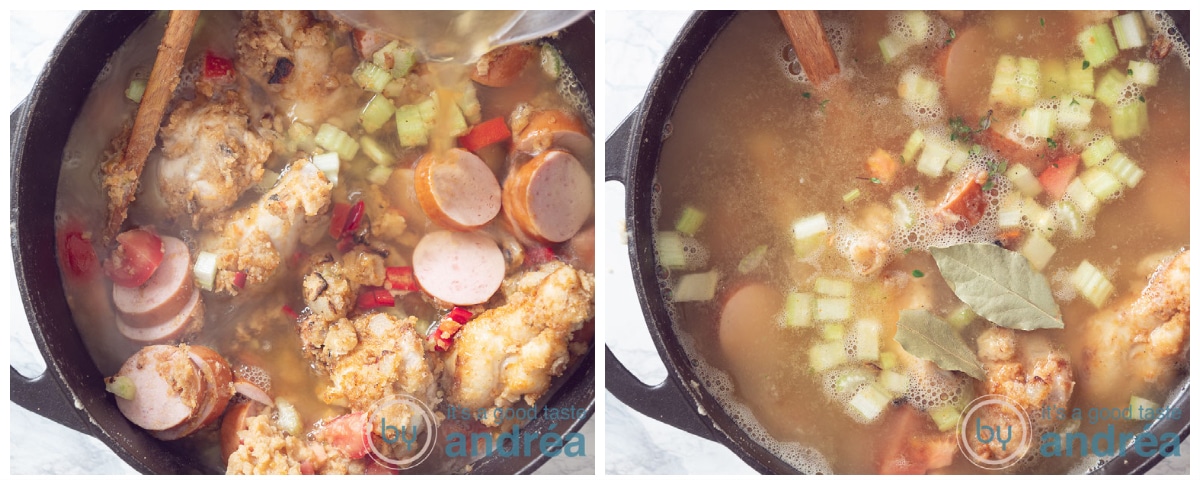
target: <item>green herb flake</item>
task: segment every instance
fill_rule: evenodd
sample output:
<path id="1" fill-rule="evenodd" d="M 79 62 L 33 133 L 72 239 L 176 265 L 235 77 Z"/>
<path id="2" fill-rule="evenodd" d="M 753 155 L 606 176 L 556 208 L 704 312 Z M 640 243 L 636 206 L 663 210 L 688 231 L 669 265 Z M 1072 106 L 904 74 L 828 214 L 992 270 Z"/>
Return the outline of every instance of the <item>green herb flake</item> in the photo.
<path id="1" fill-rule="evenodd" d="M 880 178 L 872 177 L 869 179 L 872 183 L 876 184 L 880 184 L 881 182 Z"/>
<path id="2" fill-rule="evenodd" d="M 912 247 L 908 247 L 904 249 L 904 254 L 908 254 L 911 253 L 912 249 Z"/>
<path id="3" fill-rule="evenodd" d="M 1138 98 L 1141 103 L 1145 103 L 1146 101 L 1144 96 L 1140 94 Z"/>
<path id="4" fill-rule="evenodd" d="M 811 93 L 809 92 L 804 92 L 803 91 L 802 96 L 807 99 L 811 97 Z"/>
<path id="5" fill-rule="evenodd" d="M 1040 17 L 1039 19 L 1041 27 L 1045 28 L 1045 21 L 1043 17 Z"/>
<path id="6" fill-rule="evenodd" d="M 912 272 L 913 277 L 917 278 L 921 278 L 925 276 L 924 272 L 920 270 L 914 269 Z"/>
<path id="7" fill-rule="evenodd" d="M 949 32 L 949 37 L 945 42 L 946 45 L 949 45 L 956 37 L 956 33 L 954 29 L 950 27 Z"/>
<path id="8" fill-rule="evenodd" d="M 1072 99 L 1069 105 L 1070 106 L 1075 106 L 1080 105 L 1080 104 L 1075 97 L 1072 97 Z"/>
<path id="9" fill-rule="evenodd" d="M 976 155 L 980 155 L 982 151 L 982 146 L 978 144 L 973 144 L 970 151 L 971 153 Z"/>
<path id="10" fill-rule="evenodd" d="M 1127 75 L 1133 75 L 1133 73 L 1134 73 L 1132 69 L 1127 69 Z"/>
<path id="11" fill-rule="evenodd" d="M 825 110 L 826 105 L 830 102 L 830 98 L 825 100 L 821 101 L 819 105 L 821 111 L 824 112 Z"/>
<path id="12" fill-rule="evenodd" d="M 1087 69 L 1090 67 L 1090 62 L 1086 60 L 1085 59 L 1082 63 L 1082 69 L 1086 70 Z"/>
<path id="13" fill-rule="evenodd" d="M 1050 148 L 1057 148 L 1057 144 L 1053 138 L 1046 138 L 1047 144 L 1048 144 Z"/>

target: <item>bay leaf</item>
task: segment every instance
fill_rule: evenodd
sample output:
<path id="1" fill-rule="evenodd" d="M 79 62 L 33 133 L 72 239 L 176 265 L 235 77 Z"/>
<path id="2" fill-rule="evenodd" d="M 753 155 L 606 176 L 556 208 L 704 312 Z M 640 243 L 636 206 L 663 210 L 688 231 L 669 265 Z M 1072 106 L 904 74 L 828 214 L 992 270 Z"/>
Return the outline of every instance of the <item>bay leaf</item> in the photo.
<path id="1" fill-rule="evenodd" d="M 917 357 L 934 362 L 941 369 L 960 371 L 976 379 L 983 380 L 985 373 L 975 353 L 958 335 L 949 324 L 924 310 L 902 310 L 894 339 L 909 353 Z"/>
<path id="2" fill-rule="evenodd" d="M 989 243 L 966 243 L 943 248 L 930 248 L 941 274 L 960 300 L 968 304 L 973 311 L 1000 326 L 1021 330 L 1033 330 L 1043 328 L 1063 328 L 1062 314 L 1054 299 L 1052 290 L 1045 276 L 1031 267 L 1026 259 L 1020 254 Z"/>

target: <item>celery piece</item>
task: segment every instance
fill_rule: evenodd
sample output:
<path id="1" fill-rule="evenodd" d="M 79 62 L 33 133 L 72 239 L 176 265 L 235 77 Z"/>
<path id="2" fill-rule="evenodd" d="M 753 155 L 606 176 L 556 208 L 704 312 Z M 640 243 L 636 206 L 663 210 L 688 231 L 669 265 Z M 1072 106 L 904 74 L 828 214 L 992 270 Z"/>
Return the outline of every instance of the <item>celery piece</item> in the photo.
<path id="1" fill-rule="evenodd" d="M 391 119 L 396 110 L 392 102 L 381 94 L 377 94 L 371 99 L 360 113 L 359 118 L 360 123 L 367 133 L 373 133 L 380 129 L 387 121 Z"/>
<path id="2" fill-rule="evenodd" d="M 884 369 L 887 370 L 893 369 L 898 366 L 898 360 L 897 356 L 894 352 L 886 351 L 880 353 L 879 366 Z"/>
<path id="3" fill-rule="evenodd" d="M 125 400 L 132 400 L 136 394 L 136 386 L 130 378 L 123 376 L 113 376 L 105 379 L 105 390 Z"/>
<path id="4" fill-rule="evenodd" d="M 1026 218 L 1030 221 L 1036 231 L 1043 229 L 1038 225 L 1044 222 L 1045 218 L 1053 219 L 1053 214 L 1039 204 L 1031 198 L 1023 200 L 1022 209 Z M 1043 232 L 1048 237 L 1053 234 L 1053 221 L 1050 221 L 1049 232 Z"/>
<path id="5" fill-rule="evenodd" d="M 312 164 L 322 171 L 328 181 L 335 187 L 338 185 L 340 166 L 341 162 L 336 152 L 329 152 L 312 156 L 311 160 Z"/>
<path id="6" fill-rule="evenodd" d="M 907 392 L 909 381 L 908 376 L 902 373 L 886 369 L 879 373 L 879 381 L 880 385 L 894 396 L 901 395 Z"/>
<path id="7" fill-rule="evenodd" d="M 1112 108 L 1120 100 L 1124 90 L 1128 85 L 1128 80 L 1126 76 L 1115 69 L 1108 69 L 1098 82 L 1096 86 L 1095 98 L 1107 107 Z"/>
<path id="8" fill-rule="evenodd" d="M 846 280 L 836 279 L 825 277 L 818 277 L 814 282 L 814 292 L 823 296 L 838 297 L 849 297 L 853 292 L 853 284 Z"/>
<path id="9" fill-rule="evenodd" d="M 944 166 L 946 170 L 956 173 L 965 165 L 969 159 L 969 151 L 965 148 L 956 144 L 952 150 L 951 156 Z"/>
<path id="10" fill-rule="evenodd" d="M 1088 190 L 1101 201 L 1106 201 L 1110 199 L 1120 191 L 1123 185 L 1107 169 L 1101 168 L 1089 168 L 1080 175 L 1080 180 Z"/>
<path id="11" fill-rule="evenodd" d="M 849 319 L 852 311 L 850 298 L 818 298 L 816 301 L 815 318 L 819 321 L 825 322 L 836 321 L 843 321 Z"/>
<path id="12" fill-rule="evenodd" d="M 1132 395 L 1129 404 L 1132 418 L 1136 421 L 1152 421 L 1159 414 L 1160 404 L 1145 398 L 1136 395 Z"/>
<path id="13" fill-rule="evenodd" d="M 393 65 L 389 73 L 395 78 L 401 78 L 409 74 L 416 62 L 416 53 L 415 49 L 406 46 L 396 50 L 393 55 Z"/>
<path id="14" fill-rule="evenodd" d="M 1094 67 L 1102 66 L 1111 59 L 1116 57 L 1119 52 L 1118 47 L 1107 24 L 1102 23 L 1093 26 L 1080 33 L 1076 38 L 1077 42 L 1084 54 L 1085 59 Z"/>
<path id="15" fill-rule="evenodd" d="M 909 29 L 913 41 L 918 43 L 927 40 L 930 33 L 930 26 L 932 21 L 928 14 L 922 11 L 904 11 L 901 15 L 903 24 Z"/>
<path id="16" fill-rule="evenodd" d="M 1097 212 L 1099 205 L 1099 201 L 1083 184 L 1079 177 L 1077 177 L 1068 184 L 1064 198 L 1074 203 L 1080 213 L 1086 217 L 1092 217 Z"/>
<path id="17" fill-rule="evenodd" d="M 1038 138 L 1049 138 L 1054 137 L 1057 132 L 1057 110 L 1044 107 L 1028 108 L 1021 117 L 1021 128 L 1027 135 L 1031 135 Z"/>
<path id="18" fill-rule="evenodd" d="M 1085 232 L 1085 222 L 1083 216 L 1074 205 L 1068 202 L 1059 201 L 1053 207 L 1055 214 L 1061 229 L 1065 230 L 1069 235 L 1075 238 L 1081 238 Z"/>
<path id="19" fill-rule="evenodd" d="M 792 227 L 793 245 L 797 256 L 801 257 L 805 257 L 817 251 L 822 245 L 829 231 L 829 225 L 824 213 L 819 213 L 801 219 L 795 222 Z"/>
<path id="20" fill-rule="evenodd" d="M 393 39 L 392 41 L 375 51 L 372 55 L 372 62 L 380 68 L 389 69 L 394 65 L 394 53 L 399 49 L 400 45 L 399 41 Z"/>
<path id="21" fill-rule="evenodd" d="M 387 183 L 394 170 L 390 167 L 382 165 L 376 165 L 366 174 L 366 179 L 371 183 L 377 185 L 383 185 Z"/>
<path id="22" fill-rule="evenodd" d="M 685 206 L 675 226 L 676 230 L 686 235 L 694 236 L 705 220 L 706 214 L 702 211 L 690 206 Z"/>
<path id="23" fill-rule="evenodd" d="M 809 351 L 809 364 L 816 372 L 821 372 L 845 363 L 847 360 L 843 345 L 839 342 L 831 342 L 829 343 L 820 343 L 811 347 Z"/>
<path id="24" fill-rule="evenodd" d="M 854 328 L 854 333 L 855 341 L 857 345 L 855 351 L 855 359 L 863 361 L 875 361 L 879 360 L 880 350 L 880 340 L 882 329 L 880 322 L 876 320 L 864 319 L 855 323 Z"/>
<path id="25" fill-rule="evenodd" d="M 1147 39 L 1147 33 L 1141 18 L 1141 12 L 1131 12 L 1126 14 L 1117 16 L 1112 19 L 1112 24 L 1116 39 L 1116 42 L 1120 49 L 1125 49 L 1138 48 L 1146 45 Z"/>
<path id="26" fill-rule="evenodd" d="M 1008 229 L 1020 227 L 1024 216 L 1022 206 L 1024 201 L 1023 196 L 1018 193 L 1011 193 L 1003 199 L 997 212 L 997 220 L 998 226 L 1002 229 Z"/>
<path id="27" fill-rule="evenodd" d="M 948 315 L 945 319 L 946 322 L 956 330 L 961 330 L 969 325 L 977 318 L 977 314 L 971 309 L 969 305 L 963 304 Z"/>
<path id="28" fill-rule="evenodd" d="M 684 248 L 683 240 L 681 236 L 678 232 L 668 231 L 658 232 L 655 237 L 655 246 L 658 260 L 660 265 L 669 269 L 684 267 L 687 265 L 687 254 Z"/>
<path id="29" fill-rule="evenodd" d="M 827 324 L 822 327 L 821 334 L 822 339 L 832 342 L 835 341 L 841 342 L 845 340 L 846 333 L 843 325 L 839 323 Z"/>
<path id="30" fill-rule="evenodd" d="M 362 61 L 353 71 L 351 76 L 354 81 L 365 90 L 377 93 L 382 92 L 384 88 L 392 79 L 392 75 L 386 70 L 370 62 Z"/>
<path id="31" fill-rule="evenodd" d="M 834 387 L 837 393 L 844 395 L 851 393 L 862 386 L 875 381 L 875 375 L 869 370 L 862 367 L 856 368 L 848 368 L 838 373 L 834 383 Z"/>
<path id="32" fill-rule="evenodd" d="M 1133 83 L 1142 85 L 1153 86 L 1157 86 L 1159 74 L 1158 66 L 1150 62 L 1130 61 L 1128 65 L 1127 72 L 1131 72 L 1128 77 Z"/>
<path id="33" fill-rule="evenodd" d="M 918 214 L 916 210 L 909 204 L 908 200 L 897 193 L 891 197 L 891 202 L 893 206 L 893 218 L 897 227 L 901 229 L 908 229 L 913 227 L 916 223 Z"/>
<path id="34" fill-rule="evenodd" d="M 1020 249 L 1020 253 L 1029 261 L 1030 266 L 1037 270 L 1043 270 L 1050 259 L 1056 252 L 1056 248 L 1043 236 L 1037 232 L 1032 232 L 1028 236 Z"/>
<path id="35" fill-rule="evenodd" d="M 1020 86 L 1017 81 L 1018 71 L 1018 63 L 1016 57 L 1009 55 L 1001 55 L 998 59 L 992 84 L 989 95 L 989 102 L 1003 104 L 1021 106 L 1019 91 Z"/>
<path id="36" fill-rule="evenodd" d="M 304 426 L 299 413 L 293 404 L 281 397 L 277 397 L 275 400 L 276 416 L 275 414 L 276 423 L 280 428 L 295 437 L 299 437 L 303 435 L 303 430 Z"/>
<path id="37" fill-rule="evenodd" d="M 945 166 L 952 154 L 951 150 L 939 142 L 929 141 L 926 144 L 917 162 L 917 171 L 928 176 L 936 178 L 942 175 Z"/>
<path id="38" fill-rule="evenodd" d="M 784 324 L 790 327 L 807 327 L 812 325 L 812 319 L 815 306 L 814 302 L 815 298 L 813 294 L 808 293 L 790 292 L 786 298 L 785 305 Z"/>
<path id="39" fill-rule="evenodd" d="M 901 155 L 902 161 L 915 159 L 918 153 L 924 145 L 925 141 L 925 136 L 921 130 L 915 130 L 910 136 L 906 142 Z"/>
<path id="40" fill-rule="evenodd" d="M 1089 98 L 1078 96 L 1068 96 L 1062 98 L 1059 103 L 1057 119 L 1059 125 L 1066 129 L 1077 130 L 1085 128 L 1089 125 L 1092 119 L 1091 111 L 1094 105 L 1095 101 Z"/>
<path id="41" fill-rule="evenodd" d="M 1135 100 L 1127 104 L 1114 107 L 1111 112 L 1112 120 L 1112 132 L 1114 137 L 1119 140 L 1123 140 L 1139 136 L 1148 128 L 1148 109 L 1146 103 Z"/>
<path id="42" fill-rule="evenodd" d="M 315 143 L 320 147 L 327 151 L 336 152 L 340 159 L 347 161 L 352 160 L 357 154 L 360 145 L 344 131 L 337 127 L 328 123 L 320 125 L 315 137 Z"/>
<path id="43" fill-rule="evenodd" d="M 902 99 L 907 100 L 911 102 L 931 105 L 938 103 L 940 96 L 939 87 L 936 82 L 925 78 L 915 71 L 906 71 L 900 78 L 898 89 L 898 96 Z"/>
<path id="44" fill-rule="evenodd" d="M 1094 94 L 1094 68 L 1081 68 L 1082 60 L 1076 59 L 1069 62 L 1067 70 L 1068 76 L 1068 87 L 1069 91 L 1082 95 L 1090 96 Z"/>
<path id="45" fill-rule="evenodd" d="M 878 43 L 885 63 L 889 63 L 908 49 L 911 44 L 908 40 L 892 32 L 880 39 Z"/>
<path id="46" fill-rule="evenodd" d="M 954 429 L 958 424 L 960 420 L 961 414 L 960 410 L 954 405 L 942 405 L 929 410 L 930 415 L 939 431 L 944 432 Z"/>
<path id="47" fill-rule="evenodd" d="M 1061 97 L 1065 94 L 1069 93 L 1069 78 L 1067 72 L 1066 66 L 1061 59 L 1050 59 L 1043 62 L 1041 72 L 1041 95 L 1048 98 Z"/>
<path id="48" fill-rule="evenodd" d="M 436 120 L 437 106 L 437 100 L 431 96 L 416 104 L 420 117 L 426 128 L 431 130 Z"/>
<path id="49" fill-rule="evenodd" d="M 146 89 L 147 83 L 147 79 L 135 79 L 130 82 L 129 86 L 125 91 L 125 96 L 130 100 L 136 103 L 140 103 Z"/>
<path id="50" fill-rule="evenodd" d="M 463 90 L 462 95 L 457 98 L 457 105 L 468 123 L 473 125 L 480 123 L 482 119 L 481 114 L 481 105 L 477 96 L 477 90 L 472 82 L 467 82 L 467 87 Z"/>
<path id="51" fill-rule="evenodd" d="M 1005 174 L 1009 181 L 1013 183 L 1020 192 L 1030 197 L 1035 197 L 1043 191 L 1041 184 L 1037 178 L 1027 166 L 1017 163 L 1009 167 Z"/>
<path id="52" fill-rule="evenodd" d="M 263 192 L 270 190 L 275 184 L 280 177 L 279 173 L 265 168 L 263 174 L 258 184 L 258 188 Z"/>
<path id="53" fill-rule="evenodd" d="M 758 245 L 739 261 L 738 268 L 739 273 L 743 274 L 747 274 L 756 269 L 761 265 L 765 258 L 767 251 L 767 245 Z"/>
<path id="54" fill-rule="evenodd" d="M 382 166 L 389 167 L 393 166 L 396 160 L 394 156 L 387 151 L 380 143 L 371 137 L 364 136 L 359 138 L 360 147 L 364 154 L 377 164 Z"/>
<path id="55" fill-rule="evenodd" d="M 418 105 L 405 105 L 398 108 L 396 112 L 395 117 L 399 141 L 403 147 L 409 147 L 424 146 L 428 144 L 428 129 L 423 122 Z"/>
<path id="56" fill-rule="evenodd" d="M 873 421 L 883 412 L 890 403 L 892 397 L 880 387 L 874 384 L 870 384 L 863 387 L 853 396 L 849 402 L 850 407 L 868 421 Z"/>
<path id="57" fill-rule="evenodd" d="M 209 291 L 213 290 L 217 269 L 217 256 L 213 253 L 205 251 L 201 251 L 196 257 L 193 268 L 193 273 L 198 285 L 202 288 Z"/>
<path id="58" fill-rule="evenodd" d="M 1038 89 L 1041 83 L 1040 69 L 1038 60 L 1026 57 L 1021 57 L 1017 59 L 1018 65 L 1018 72 L 1015 78 L 1020 105 L 1025 106 L 1031 105 L 1037 100 L 1038 94 Z"/>
<path id="59" fill-rule="evenodd" d="M 715 295 L 716 288 L 719 278 L 717 270 L 709 270 L 711 271 L 700 273 L 692 273 L 683 276 L 675 286 L 672 292 L 672 301 L 677 302 L 706 301 L 711 300 Z"/>
<path id="60" fill-rule="evenodd" d="M 1114 286 L 1101 271 L 1085 259 L 1070 275 L 1070 283 L 1080 294 L 1097 308 L 1101 308 L 1105 303 L 1114 290 Z"/>
<path id="61" fill-rule="evenodd" d="M 1104 165 L 1104 168 L 1108 169 L 1118 181 L 1130 188 L 1134 187 L 1139 183 L 1145 172 L 1141 169 L 1124 154 L 1118 152 L 1111 155 L 1108 160 Z"/>
<path id="62" fill-rule="evenodd" d="M 860 197 L 862 192 L 859 188 L 855 188 L 842 196 L 844 203 L 848 203 L 852 202 Z"/>
<path id="63" fill-rule="evenodd" d="M 1081 153 L 1081 158 L 1085 166 L 1092 167 L 1099 165 L 1107 159 L 1118 149 L 1115 140 L 1110 135 L 1107 135 L 1094 142 Z"/>
<path id="64" fill-rule="evenodd" d="M 558 79 L 562 74 L 565 68 L 565 63 L 563 58 L 556 48 L 548 43 L 542 43 L 540 53 L 540 64 L 543 72 L 551 79 Z"/>

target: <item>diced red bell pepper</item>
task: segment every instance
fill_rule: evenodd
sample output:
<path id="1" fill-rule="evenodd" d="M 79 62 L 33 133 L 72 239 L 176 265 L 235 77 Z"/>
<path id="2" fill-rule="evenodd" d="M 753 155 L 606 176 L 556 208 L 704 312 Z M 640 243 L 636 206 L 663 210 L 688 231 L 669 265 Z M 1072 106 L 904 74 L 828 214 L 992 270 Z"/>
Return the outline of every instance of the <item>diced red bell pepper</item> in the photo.
<path id="1" fill-rule="evenodd" d="M 231 60 L 218 56 L 209 51 L 205 54 L 203 77 L 210 79 L 222 78 L 231 75 L 234 71 L 234 66 Z"/>
<path id="2" fill-rule="evenodd" d="M 366 412 L 357 412 L 336 417 L 323 425 L 318 433 L 319 437 L 324 438 L 332 446 L 340 451 L 351 459 L 358 459 L 367 455 L 370 449 L 368 439 L 370 423 Z"/>
<path id="3" fill-rule="evenodd" d="M 385 269 L 386 277 L 384 286 L 394 292 L 405 292 L 416 291 L 418 287 L 413 270 L 412 266 L 404 266 L 402 267 L 388 267 Z"/>
<path id="4" fill-rule="evenodd" d="M 1068 185 L 1075 176 L 1076 171 L 1081 158 L 1079 155 L 1069 155 L 1058 158 L 1049 164 L 1044 171 L 1038 177 L 1040 182 L 1052 199 L 1056 200 L 1061 199 L 1064 195 Z"/>
<path id="5" fill-rule="evenodd" d="M 300 319 L 298 313 L 289 305 L 285 305 L 281 307 L 283 313 L 294 320 Z"/>
<path id="6" fill-rule="evenodd" d="M 358 295 L 356 304 L 359 311 L 366 311 L 381 307 L 390 307 L 395 305 L 395 300 L 391 293 L 387 289 L 380 287 L 369 287 L 363 289 Z"/>
<path id="7" fill-rule="evenodd" d="M 247 277 L 247 275 L 245 271 L 240 271 L 235 274 L 233 281 L 234 286 L 240 289 L 245 288 Z"/>
<path id="8" fill-rule="evenodd" d="M 330 236 L 335 239 L 339 239 L 342 235 L 350 209 L 350 205 L 349 204 L 337 202 L 333 205 L 331 221 L 329 228 Z"/>
<path id="9" fill-rule="evenodd" d="M 525 266 L 530 267 L 540 265 L 557 259 L 557 257 L 551 248 L 545 245 L 527 249 L 524 262 Z"/>
<path id="10" fill-rule="evenodd" d="M 364 215 L 365 207 L 364 201 L 360 200 L 349 209 L 342 232 L 343 235 L 356 232 L 360 225 Z"/>
<path id="11" fill-rule="evenodd" d="M 88 238 L 91 234 L 85 234 L 80 227 L 67 227 L 65 233 L 60 234 L 58 238 L 59 259 L 64 271 L 70 274 L 75 279 L 82 279 L 92 275 L 98 266 L 97 256 Z"/>
<path id="12" fill-rule="evenodd" d="M 485 147 L 502 141 L 511 138 L 511 132 L 507 126 L 503 117 L 497 117 L 487 121 L 477 124 L 463 136 L 459 137 L 459 142 L 462 147 L 472 152 L 476 152 Z"/>
<path id="13" fill-rule="evenodd" d="M 462 325 L 464 325 L 472 319 L 473 315 L 471 312 L 461 307 L 454 307 L 447 315 L 448 318 Z"/>
<path id="14" fill-rule="evenodd" d="M 436 330 L 430 334 L 429 338 L 434 344 L 435 351 L 443 352 L 446 351 L 453 345 L 454 337 L 462 327 L 463 325 L 449 318 L 445 318 L 440 321 Z"/>
<path id="15" fill-rule="evenodd" d="M 143 285 L 153 274 L 162 262 L 164 254 L 163 242 L 157 234 L 149 230 L 139 228 L 120 233 L 116 238 L 118 245 L 110 257 L 104 261 L 103 266 L 106 273 L 116 284 L 124 287 L 133 288 Z"/>
<path id="16" fill-rule="evenodd" d="M 345 253 L 349 251 L 354 248 L 357 243 L 357 241 L 353 235 L 346 235 L 337 240 L 336 249 L 341 253 Z"/>

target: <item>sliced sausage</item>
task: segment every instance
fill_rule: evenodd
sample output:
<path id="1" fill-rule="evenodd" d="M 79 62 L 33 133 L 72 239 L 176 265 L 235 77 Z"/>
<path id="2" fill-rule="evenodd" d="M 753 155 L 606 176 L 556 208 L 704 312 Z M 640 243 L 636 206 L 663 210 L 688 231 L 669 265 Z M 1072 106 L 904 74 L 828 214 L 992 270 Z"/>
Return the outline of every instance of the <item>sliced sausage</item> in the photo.
<path id="1" fill-rule="evenodd" d="M 142 286 L 130 288 L 114 285 L 113 290 L 114 305 L 127 325 L 137 328 L 154 327 L 172 319 L 189 301 L 194 290 L 191 272 L 190 252 L 186 244 L 178 238 L 162 236 L 164 254 L 162 262 L 151 277 Z"/>
<path id="2" fill-rule="evenodd" d="M 505 270 L 504 256 L 497 244 L 487 235 L 475 232 L 437 231 L 424 236 L 413 251 L 413 269 L 419 284 L 428 294 L 445 302 L 457 305 L 474 305 L 484 303 L 496 292 L 504 278 Z"/>
<path id="3" fill-rule="evenodd" d="M 197 415 L 187 422 L 172 429 L 150 432 L 154 436 L 162 440 L 175 440 L 189 435 L 215 422 L 225 410 L 233 393 L 231 368 L 226 360 L 216 352 L 205 346 L 179 346 L 188 351 L 188 355 L 201 373 L 203 384 L 201 391 L 202 406 Z"/>
<path id="4" fill-rule="evenodd" d="M 718 338 L 721 349 L 734 374 L 761 372 L 765 365 L 770 365 L 778 362 L 781 348 L 780 335 L 777 319 L 783 303 L 783 297 L 773 288 L 761 283 L 750 283 L 739 288 L 725 303 L 719 319 Z M 761 375 L 749 375 L 741 378 L 759 378 Z"/>
<path id="5" fill-rule="evenodd" d="M 563 149 L 575 155 L 580 161 L 589 166 L 594 163 L 594 143 L 585 125 L 575 116 L 563 110 L 550 109 L 537 111 L 530 114 L 526 125 L 517 133 L 513 148 L 517 151 L 534 155 L 553 148 Z"/>
<path id="6" fill-rule="evenodd" d="M 495 175 L 479 157 L 463 149 L 452 149 L 440 156 L 428 154 L 419 159 L 415 170 L 414 187 L 421 208 L 429 218 L 442 227 L 455 230 L 467 230 L 479 227 L 490 221 L 498 214 L 501 204 L 501 189 Z"/>
<path id="7" fill-rule="evenodd" d="M 203 324 L 204 310 L 199 289 L 194 289 L 188 301 L 181 310 L 165 322 L 155 326 L 147 327 L 136 327 L 128 324 L 123 318 L 118 316 L 116 320 L 117 327 L 121 334 L 133 341 L 147 344 L 162 343 L 177 340 L 189 334 L 199 331 Z"/>
<path id="8" fill-rule="evenodd" d="M 203 381 L 202 374 L 185 349 L 173 346 L 156 345 L 145 347 L 125 362 L 117 375 L 130 379 L 135 387 L 133 399 L 116 398 L 117 405 L 124 416 L 137 426 L 154 431 L 168 430 L 186 423 L 198 415 L 201 408 Z"/>
<path id="9" fill-rule="evenodd" d="M 477 83 L 491 87 L 506 87 L 515 82 L 528 64 L 539 55 L 539 50 L 532 45 L 522 44 L 520 45 L 511 45 L 490 51 L 478 60 L 475 67 L 471 72 L 470 78 Z"/>
<path id="10" fill-rule="evenodd" d="M 968 122 L 973 124 L 987 109 L 986 103 L 996 60 L 994 42 L 988 29 L 983 27 L 974 27 L 957 32 L 955 38 L 941 50 L 935 58 L 935 70 L 942 76 L 946 90 L 946 96 L 951 112 L 966 116 Z"/>
<path id="11" fill-rule="evenodd" d="M 568 240 L 577 233 L 591 215 L 593 204 L 593 190 L 592 181 L 587 172 L 573 155 L 559 150 L 551 150 L 541 154 L 523 165 L 506 179 L 503 197 L 503 206 L 524 233 L 542 242 L 557 243 Z"/>
<path id="12" fill-rule="evenodd" d="M 226 411 L 220 427 L 220 442 L 222 457 L 225 461 L 237 450 L 241 443 L 238 433 L 246 429 L 248 419 L 257 415 L 263 406 L 255 402 L 241 402 L 233 405 Z"/>
<path id="13" fill-rule="evenodd" d="M 236 392 L 248 399 L 268 406 L 273 405 L 273 400 L 269 394 L 263 389 L 254 383 L 246 380 L 234 380 L 233 386 Z"/>

